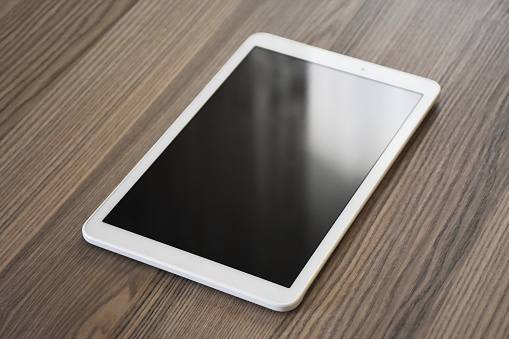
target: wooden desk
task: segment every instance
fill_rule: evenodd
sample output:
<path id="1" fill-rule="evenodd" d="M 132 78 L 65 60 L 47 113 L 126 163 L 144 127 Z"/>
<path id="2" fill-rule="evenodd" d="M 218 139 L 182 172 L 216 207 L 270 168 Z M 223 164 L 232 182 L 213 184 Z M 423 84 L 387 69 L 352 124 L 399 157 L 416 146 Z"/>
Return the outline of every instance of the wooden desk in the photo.
<path id="1" fill-rule="evenodd" d="M 152 1 L 56 0 L 33 1 L 8 0 L 0 2 L 0 338 L 121 337 L 322 337 L 459 337 L 508 338 L 509 332 L 509 4 L 506 0 L 468 1 L 354 1 Z M 277 313 L 85 243 L 80 232 L 84 222 L 205 85 L 248 35 L 260 30 L 437 80 L 442 86 L 442 97 L 387 175 L 324 268 L 299 308 L 289 313 Z"/>

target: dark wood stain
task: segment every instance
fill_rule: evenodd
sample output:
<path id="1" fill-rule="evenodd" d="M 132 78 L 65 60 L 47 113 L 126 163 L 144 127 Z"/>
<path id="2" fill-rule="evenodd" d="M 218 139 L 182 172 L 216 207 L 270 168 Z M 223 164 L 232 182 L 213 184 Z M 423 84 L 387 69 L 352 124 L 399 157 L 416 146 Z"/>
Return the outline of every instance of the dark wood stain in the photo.
<path id="1" fill-rule="evenodd" d="M 13 0 L 0 3 L 0 338 L 35 337 L 172 337 L 213 338 L 308 337 L 325 338 L 405 337 L 509 338 L 509 115 L 509 2 L 501 0 L 441 1 L 246 1 L 74 1 L 46 0 L 30 3 Z M 83 223 L 199 92 L 248 35 L 264 31 L 437 80 L 442 86 L 442 95 L 341 242 L 297 309 L 287 313 L 277 313 L 87 244 L 80 235 Z"/>

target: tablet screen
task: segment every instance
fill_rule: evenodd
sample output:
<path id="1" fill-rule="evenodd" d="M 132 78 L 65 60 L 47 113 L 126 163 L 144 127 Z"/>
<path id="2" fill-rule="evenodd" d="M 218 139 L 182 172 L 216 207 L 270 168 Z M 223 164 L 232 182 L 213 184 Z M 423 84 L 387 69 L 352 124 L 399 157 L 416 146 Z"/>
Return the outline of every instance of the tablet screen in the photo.
<path id="1" fill-rule="evenodd" d="M 370 170 L 422 96 L 417 93 L 264 49 L 256 46 L 105 218 L 104 222 L 264 279 L 289 288 Z"/>

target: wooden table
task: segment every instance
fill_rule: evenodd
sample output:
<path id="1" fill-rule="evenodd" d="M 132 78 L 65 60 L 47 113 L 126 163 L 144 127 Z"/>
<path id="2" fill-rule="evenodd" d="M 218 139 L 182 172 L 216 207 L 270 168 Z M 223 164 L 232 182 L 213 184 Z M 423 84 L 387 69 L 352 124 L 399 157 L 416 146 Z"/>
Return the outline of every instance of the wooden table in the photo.
<path id="1" fill-rule="evenodd" d="M 264 337 L 447 337 L 508 338 L 509 332 L 509 2 L 505 0 L 359 1 L 104 1 L 52 0 L 36 1 L 7 0 L 0 2 L 0 338 L 125 337 L 257 338 Z M 312 286 L 300 307 L 290 313 L 277 313 L 85 243 L 80 232 L 85 221 L 250 34 L 263 31 L 430 78 L 442 84 L 442 96 L 361 213 Z"/>

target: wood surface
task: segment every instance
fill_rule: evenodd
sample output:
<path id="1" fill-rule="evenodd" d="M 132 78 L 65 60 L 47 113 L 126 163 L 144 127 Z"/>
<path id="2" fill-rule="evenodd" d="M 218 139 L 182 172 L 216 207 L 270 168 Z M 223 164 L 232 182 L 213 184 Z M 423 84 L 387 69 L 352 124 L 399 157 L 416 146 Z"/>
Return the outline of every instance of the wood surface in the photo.
<path id="1" fill-rule="evenodd" d="M 422 1 L 349 0 L 327 1 L 151 1 L 5 0 L 0 3 L 0 338 L 122 337 L 261 338 L 267 337 L 368 338 L 388 337 L 445 338 L 509 338 L 509 4 L 508 0 Z M 443 88 L 439 100 L 354 223 L 296 310 L 280 314 L 90 245 L 80 235 L 83 223 L 125 176 L 249 35 L 260 30 L 436 80 Z"/>

